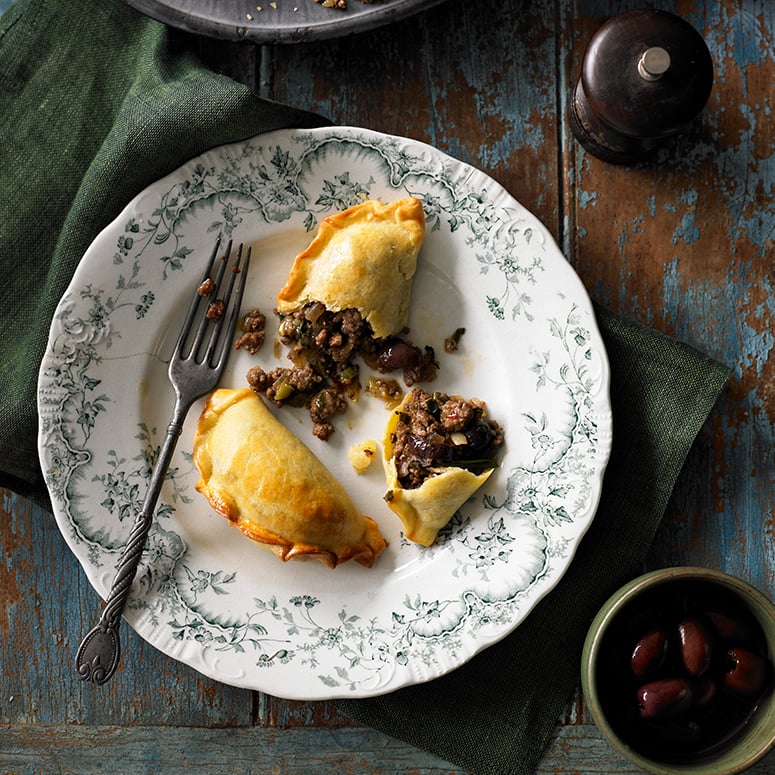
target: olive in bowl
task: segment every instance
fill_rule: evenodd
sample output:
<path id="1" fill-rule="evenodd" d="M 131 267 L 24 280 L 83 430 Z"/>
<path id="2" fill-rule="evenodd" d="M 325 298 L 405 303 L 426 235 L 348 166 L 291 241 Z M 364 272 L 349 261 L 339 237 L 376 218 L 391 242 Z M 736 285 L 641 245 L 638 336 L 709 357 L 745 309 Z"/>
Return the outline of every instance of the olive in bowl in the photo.
<path id="1" fill-rule="evenodd" d="M 650 572 L 626 584 L 608 600 L 591 623 L 582 654 L 582 690 L 592 716 L 606 738 L 624 756 L 644 770 L 657 775 L 732 775 L 748 768 L 775 748 L 775 605 L 750 584 L 724 573 L 701 568 L 679 567 Z"/>

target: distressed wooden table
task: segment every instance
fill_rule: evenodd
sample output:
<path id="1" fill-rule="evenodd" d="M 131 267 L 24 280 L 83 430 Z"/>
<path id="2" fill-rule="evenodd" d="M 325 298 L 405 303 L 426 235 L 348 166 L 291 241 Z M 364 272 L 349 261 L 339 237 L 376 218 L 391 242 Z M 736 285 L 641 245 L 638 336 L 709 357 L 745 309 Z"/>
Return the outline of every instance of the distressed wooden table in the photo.
<path id="1" fill-rule="evenodd" d="M 393 26 L 339 40 L 273 48 L 205 40 L 197 43 L 208 63 L 249 84 L 262 95 L 319 111 L 340 124 L 358 125 L 423 140 L 487 172 L 545 222 L 596 301 L 692 345 L 735 367 L 732 379 L 689 456 L 649 560 L 649 566 L 700 564 L 736 574 L 775 598 L 775 399 L 773 234 L 775 227 L 775 150 L 772 113 L 775 78 L 775 5 L 768 0 L 685 0 L 655 4 L 684 16 L 705 36 L 715 63 L 716 82 L 704 115 L 649 163 L 634 167 L 609 166 L 581 151 L 570 133 L 565 111 L 587 40 L 607 17 L 642 4 L 617 0 L 452 0 Z M 4 604 L 0 610 L 0 773 L 144 773 L 460 773 L 454 766 L 371 730 L 355 726 L 326 703 L 291 702 L 219 684 L 158 653 L 127 629 L 123 667 L 110 685 L 97 689 L 76 679 L 71 660 L 80 638 L 97 618 L 102 606 L 48 514 L 12 491 L 0 490 L 0 587 Z M 614 753 L 591 722 L 579 695 L 569 705 L 537 771 L 544 773 L 628 773 L 637 771 Z M 754 768 L 756 775 L 775 772 L 775 753 Z"/>

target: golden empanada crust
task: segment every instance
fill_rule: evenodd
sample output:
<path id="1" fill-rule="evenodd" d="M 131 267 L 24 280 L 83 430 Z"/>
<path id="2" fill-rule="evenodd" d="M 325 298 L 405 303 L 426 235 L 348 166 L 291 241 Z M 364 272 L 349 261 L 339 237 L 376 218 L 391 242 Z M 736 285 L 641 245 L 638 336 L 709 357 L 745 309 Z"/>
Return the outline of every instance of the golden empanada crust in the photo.
<path id="1" fill-rule="evenodd" d="M 371 199 L 325 218 L 310 245 L 295 258 L 285 285 L 277 297 L 277 308 L 280 313 L 292 312 L 310 301 L 319 301 L 332 311 L 354 308 L 369 322 L 376 337 L 383 338 L 400 333 L 408 323 L 413 279 L 416 271 L 417 258 L 425 237 L 425 218 L 421 202 L 416 197 L 407 197 L 388 205 Z"/>
<path id="2" fill-rule="evenodd" d="M 204 495 L 214 510 L 226 518 L 252 540 L 275 553 L 282 560 L 315 559 L 332 568 L 351 559 L 369 568 L 387 545 L 374 521 L 360 513 L 342 486 L 308 447 L 275 418 L 259 396 L 249 388 L 239 389 L 219 389 L 209 396 L 198 421 L 193 445 L 193 460 L 201 476 L 195 488 Z"/>
<path id="3" fill-rule="evenodd" d="M 492 473 L 492 468 L 477 475 L 461 467 L 442 467 L 435 470 L 435 475 L 427 479 L 417 488 L 405 489 L 398 479 L 396 463 L 393 453 L 393 437 L 403 405 L 412 398 L 410 392 L 391 414 L 386 425 L 383 441 L 383 459 L 387 488 L 385 499 L 389 507 L 401 520 L 406 538 L 424 546 L 431 546 L 435 541 L 440 530 L 447 524 L 458 509 L 485 483 Z"/>

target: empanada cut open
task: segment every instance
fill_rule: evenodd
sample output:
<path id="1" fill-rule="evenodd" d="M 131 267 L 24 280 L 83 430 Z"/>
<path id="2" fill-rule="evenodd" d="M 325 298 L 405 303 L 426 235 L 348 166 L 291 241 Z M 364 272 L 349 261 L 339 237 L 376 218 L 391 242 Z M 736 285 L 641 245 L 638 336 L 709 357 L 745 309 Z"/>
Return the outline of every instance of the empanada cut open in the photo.
<path id="1" fill-rule="evenodd" d="M 391 413 L 386 425 L 383 440 L 383 459 L 387 488 L 385 500 L 390 509 L 401 519 L 406 538 L 424 546 L 431 546 L 435 541 L 440 530 L 448 523 L 455 513 L 491 476 L 494 464 L 494 450 L 503 443 L 503 435 L 497 423 L 485 421 L 484 411 L 479 421 L 479 428 L 493 428 L 493 439 L 497 439 L 494 446 L 487 450 L 484 470 L 479 466 L 474 471 L 452 461 L 448 464 L 430 465 L 424 470 L 422 483 L 408 486 L 401 480 L 400 465 L 396 458 L 396 432 L 400 422 L 412 422 L 407 416 L 407 407 L 419 396 L 430 396 L 419 388 L 414 388 Z M 438 444 L 455 444 L 454 437 L 459 435 L 463 438 L 459 442 L 462 450 L 465 444 L 465 434 L 450 433 Z M 434 444 L 426 438 L 416 438 L 417 447 Z M 457 396 L 450 397 L 443 394 L 435 394 L 454 401 L 463 401 Z"/>
<path id="2" fill-rule="evenodd" d="M 407 197 L 385 205 L 377 200 L 369 200 L 322 219 L 316 235 L 307 248 L 296 256 L 285 284 L 277 296 L 278 313 L 289 313 L 312 301 L 321 302 L 327 309 L 335 312 L 355 308 L 368 321 L 376 338 L 384 338 L 398 334 L 408 325 L 413 278 L 416 272 L 417 258 L 425 238 L 425 217 L 420 200 L 414 197 Z"/>

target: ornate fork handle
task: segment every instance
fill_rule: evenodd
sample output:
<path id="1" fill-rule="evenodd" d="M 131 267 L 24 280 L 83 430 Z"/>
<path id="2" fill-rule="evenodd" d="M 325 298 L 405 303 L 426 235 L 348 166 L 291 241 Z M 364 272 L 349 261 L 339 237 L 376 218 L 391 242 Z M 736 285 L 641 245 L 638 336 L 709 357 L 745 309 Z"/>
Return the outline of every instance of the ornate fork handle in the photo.
<path id="1" fill-rule="evenodd" d="M 107 598 L 103 612 L 98 623 L 84 638 L 77 652 L 75 661 L 76 669 L 81 679 L 91 681 L 99 685 L 110 679 L 119 663 L 121 649 L 119 634 L 120 621 L 135 577 L 153 519 L 156 504 L 190 404 L 184 406 L 178 398 L 167 432 L 151 474 L 148 489 L 140 511 L 136 517 Z"/>

